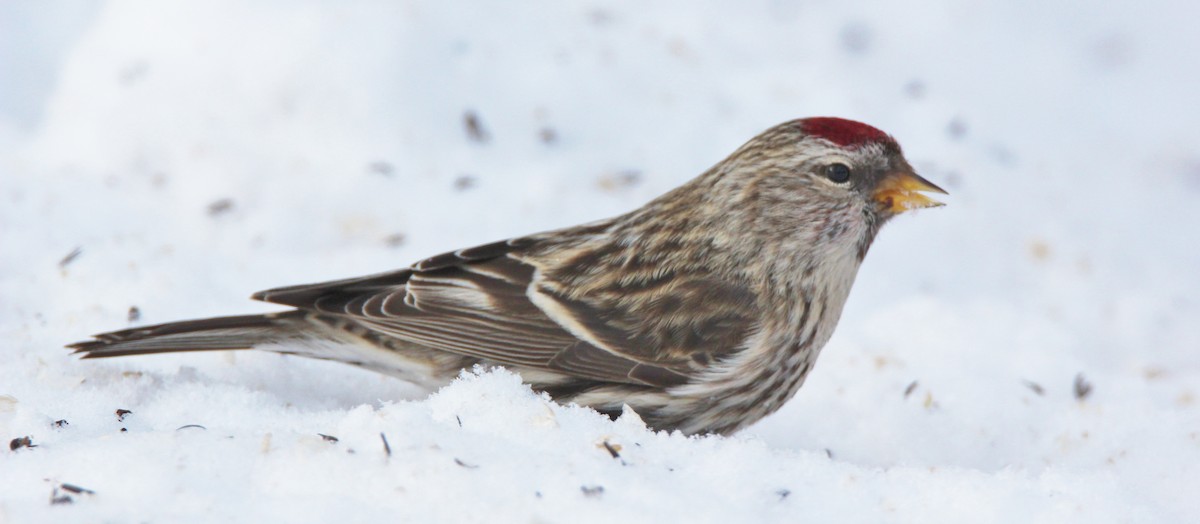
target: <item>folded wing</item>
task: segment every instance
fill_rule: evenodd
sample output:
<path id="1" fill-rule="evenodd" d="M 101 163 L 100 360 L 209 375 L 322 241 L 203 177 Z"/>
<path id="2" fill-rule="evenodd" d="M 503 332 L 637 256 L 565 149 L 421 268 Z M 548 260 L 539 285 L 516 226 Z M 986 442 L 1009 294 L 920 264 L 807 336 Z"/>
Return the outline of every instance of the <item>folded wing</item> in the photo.
<path id="1" fill-rule="evenodd" d="M 728 347 L 704 347 L 704 337 L 696 337 L 698 347 L 659 355 L 646 346 L 659 339 L 637 327 L 649 325 L 629 318 L 625 313 L 585 300 L 570 300 L 548 293 L 536 268 L 520 257 L 535 241 L 516 239 L 435 256 L 404 270 L 333 282 L 269 290 L 255 294 L 256 299 L 347 318 L 375 331 L 430 348 L 507 365 L 551 371 L 589 380 L 666 387 L 684 384 L 699 370 L 695 362 L 708 360 L 711 352 L 728 351 Z M 740 321 L 721 328 L 724 341 L 730 329 L 738 332 L 734 338 L 743 337 L 749 323 Z M 704 359 L 691 358 L 690 351 L 704 353 Z"/>

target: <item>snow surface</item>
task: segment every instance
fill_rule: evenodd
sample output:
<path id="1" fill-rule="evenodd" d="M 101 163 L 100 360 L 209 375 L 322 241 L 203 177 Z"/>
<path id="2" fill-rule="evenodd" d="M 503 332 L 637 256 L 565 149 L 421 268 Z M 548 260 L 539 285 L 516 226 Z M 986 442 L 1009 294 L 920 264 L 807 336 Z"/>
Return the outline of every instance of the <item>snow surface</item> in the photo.
<path id="1" fill-rule="evenodd" d="M 1200 195 L 1200 44 L 1197 2 L 773 2 L 657 2 L 351 3 L 231 2 L 0 3 L 0 426 L 4 442 L 28 436 L 34 446 L 0 451 L 0 522 L 378 521 L 431 522 L 1200 522 L 1200 236 L 1194 202 Z M 924 176 L 950 189 L 947 207 L 901 217 L 885 228 L 863 267 L 837 333 L 798 396 L 775 415 L 732 438 L 692 438 L 648 431 L 632 415 L 613 422 L 589 410 L 552 404 L 505 371 L 473 373 L 430 397 L 398 380 L 335 364 L 248 352 L 79 361 L 61 347 L 93 333 L 131 325 L 180 319 L 272 310 L 243 298 L 255 290 L 392 269 L 438 252 L 622 213 L 696 175 L 762 129 L 788 119 L 819 114 L 861 119 L 895 134 Z M 468 111 L 478 116 L 484 140 L 471 139 L 463 123 Z"/>

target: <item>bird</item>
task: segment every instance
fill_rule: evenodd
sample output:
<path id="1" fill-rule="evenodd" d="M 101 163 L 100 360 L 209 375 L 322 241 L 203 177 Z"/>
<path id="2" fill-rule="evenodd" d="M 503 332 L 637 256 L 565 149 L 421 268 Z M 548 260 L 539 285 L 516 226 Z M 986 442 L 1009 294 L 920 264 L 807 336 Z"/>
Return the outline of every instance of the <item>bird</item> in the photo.
<path id="1" fill-rule="evenodd" d="M 432 390 L 449 383 L 465 369 L 501 366 L 519 374 L 524 382 L 558 402 L 585 406 L 616 419 L 628 406 L 652 429 L 695 434 L 732 434 L 774 412 L 797 393 L 835 329 L 860 266 L 882 225 L 905 211 L 944 205 L 925 194 L 947 192 L 917 174 L 892 136 L 868 124 L 836 117 L 812 117 L 788 121 L 763 131 L 697 177 L 634 210 L 612 218 L 457 250 L 421 260 L 409 267 L 361 277 L 260 291 L 251 298 L 292 308 L 288 311 L 173 322 L 104 333 L 68 346 L 85 359 L 171 352 L 254 349 L 341 362 L 388 374 Z"/>

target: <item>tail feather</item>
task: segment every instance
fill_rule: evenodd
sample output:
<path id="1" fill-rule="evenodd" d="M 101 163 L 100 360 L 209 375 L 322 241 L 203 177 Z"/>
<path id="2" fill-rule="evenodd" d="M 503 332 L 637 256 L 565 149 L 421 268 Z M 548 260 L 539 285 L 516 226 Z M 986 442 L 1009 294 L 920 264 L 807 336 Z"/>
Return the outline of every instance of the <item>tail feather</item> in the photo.
<path id="1" fill-rule="evenodd" d="M 94 340 L 78 342 L 67 346 L 86 359 L 174 352 L 251 349 L 259 345 L 282 342 L 297 336 L 296 324 L 304 314 L 296 310 L 291 312 L 211 318 L 154 325 L 95 335 Z"/>
<path id="2" fill-rule="evenodd" d="M 299 310 L 278 313 L 210 318 L 168 323 L 129 329 L 95 335 L 92 340 L 79 342 L 66 346 L 85 359 L 178 352 L 257 349 L 310 358 L 341 362 L 394 376 L 432 389 L 443 385 L 457 375 L 459 369 L 469 366 L 474 362 L 464 357 L 435 351 L 371 332 L 362 326 L 334 317 L 326 317 Z"/>

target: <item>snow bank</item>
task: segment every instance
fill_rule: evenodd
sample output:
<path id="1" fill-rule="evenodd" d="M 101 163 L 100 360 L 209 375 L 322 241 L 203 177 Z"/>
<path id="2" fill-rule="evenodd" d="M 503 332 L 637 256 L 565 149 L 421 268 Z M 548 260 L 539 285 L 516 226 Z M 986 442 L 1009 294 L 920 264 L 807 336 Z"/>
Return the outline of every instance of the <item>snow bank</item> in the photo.
<path id="1" fill-rule="evenodd" d="M 525 1 L 467 7 L 435 2 L 376 5 L 114 2 L 71 13 L 0 6 L 0 48 L 30 50 L 0 57 L 0 284 L 0 438 L 18 448 L 0 454 L 0 521 L 555 521 L 1180 522 L 1200 519 L 1200 410 L 1195 403 L 1200 376 L 1200 240 L 1192 210 L 1200 189 L 1200 139 L 1194 4 L 1168 3 L 1089 10 L 1008 2 L 962 8 L 956 4 L 689 3 L 572 4 Z M 862 270 L 841 325 L 800 394 L 781 411 L 734 438 L 691 438 L 647 431 L 633 415 L 615 421 L 540 397 L 505 371 L 474 371 L 431 397 L 397 380 L 334 364 L 256 353 L 180 355 L 79 362 L 60 347 L 95 332 L 139 324 L 270 309 L 242 298 L 259 289 L 387 270 L 437 252 L 595 219 L 630 209 L 694 176 L 759 131 L 787 118 L 834 114 L 869 122 L 894 134 L 923 175 L 950 190 L 947 207 L 900 218 L 884 230 Z"/>

